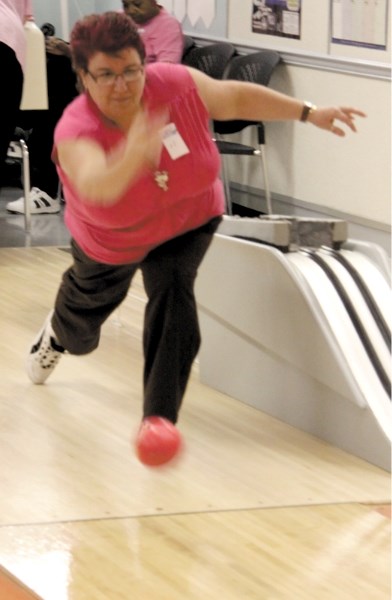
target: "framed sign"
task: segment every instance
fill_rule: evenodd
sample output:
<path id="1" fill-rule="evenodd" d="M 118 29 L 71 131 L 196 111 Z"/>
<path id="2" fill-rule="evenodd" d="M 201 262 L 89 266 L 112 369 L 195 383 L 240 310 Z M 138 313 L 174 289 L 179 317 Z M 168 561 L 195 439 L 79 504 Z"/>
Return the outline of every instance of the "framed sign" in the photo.
<path id="1" fill-rule="evenodd" d="M 387 0 L 332 0 L 331 15 L 332 13 L 332 43 L 384 50 L 387 48 L 387 27 L 388 9 Z"/>
<path id="2" fill-rule="evenodd" d="M 301 35 L 301 0 L 253 0 L 252 15 L 252 32 L 282 37 L 285 38 L 300 39 Z"/>

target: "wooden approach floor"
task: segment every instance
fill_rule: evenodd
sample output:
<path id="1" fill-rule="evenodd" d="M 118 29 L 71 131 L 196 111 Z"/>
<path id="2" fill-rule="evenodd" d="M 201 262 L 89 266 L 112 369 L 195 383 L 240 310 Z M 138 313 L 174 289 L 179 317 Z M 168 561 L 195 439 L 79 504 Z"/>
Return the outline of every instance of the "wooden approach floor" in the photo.
<path id="1" fill-rule="evenodd" d="M 391 596 L 390 508 L 391 490 L 390 474 L 199 383 L 196 362 L 179 423 L 187 445 L 177 464 L 161 469 L 147 469 L 136 461 L 132 444 L 141 416 L 141 328 L 145 298 L 139 278 L 120 310 L 105 324 L 99 349 L 87 357 L 64 356 L 52 377 L 42 386 L 31 385 L 23 369 L 26 351 L 52 305 L 60 277 L 71 258 L 62 248 L 34 248 L 0 249 L 0 369 L 0 600 L 253 600 L 388 600 Z"/>

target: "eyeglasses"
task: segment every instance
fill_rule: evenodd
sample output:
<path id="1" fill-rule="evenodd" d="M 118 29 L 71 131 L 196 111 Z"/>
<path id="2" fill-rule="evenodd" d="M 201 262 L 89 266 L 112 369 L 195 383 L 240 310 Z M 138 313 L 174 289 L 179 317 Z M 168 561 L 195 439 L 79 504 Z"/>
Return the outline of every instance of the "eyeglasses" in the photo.
<path id="1" fill-rule="evenodd" d="M 110 71 L 105 72 L 98 75 L 93 75 L 88 69 L 87 72 L 96 83 L 99 87 L 106 87 L 113 86 L 116 82 L 119 77 L 127 84 L 138 80 L 144 69 L 144 65 L 139 65 L 141 66 L 125 69 L 122 74 L 117 74 Z"/>

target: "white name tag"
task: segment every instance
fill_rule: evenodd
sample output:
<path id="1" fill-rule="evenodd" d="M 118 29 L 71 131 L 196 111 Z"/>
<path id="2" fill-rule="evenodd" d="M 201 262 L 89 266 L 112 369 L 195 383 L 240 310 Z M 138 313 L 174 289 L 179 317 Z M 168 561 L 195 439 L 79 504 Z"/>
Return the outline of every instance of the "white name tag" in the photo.
<path id="1" fill-rule="evenodd" d="M 183 139 L 179 133 L 174 123 L 170 123 L 163 128 L 162 133 L 162 141 L 164 146 L 173 160 L 175 160 L 189 153 L 189 149 L 185 143 Z"/>

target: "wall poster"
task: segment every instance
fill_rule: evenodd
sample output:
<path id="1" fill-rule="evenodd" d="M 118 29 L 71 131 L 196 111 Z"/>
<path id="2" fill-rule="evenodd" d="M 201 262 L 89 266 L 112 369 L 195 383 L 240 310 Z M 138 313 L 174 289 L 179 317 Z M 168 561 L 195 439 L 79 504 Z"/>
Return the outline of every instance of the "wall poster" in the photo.
<path id="1" fill-rule="evenodd" d="M 376 49 L 385 50 L 387 45 L 387 34 L 388 0 L 331 0 L 332 4 L 332 43 L 364 47 Z"/>
<path id="2" fill-rule="evenodd" d="M 252 19 L 252 32 L 288 38 L 300 39 L 301 31 L 301 0 L 253 0 Z"/>

